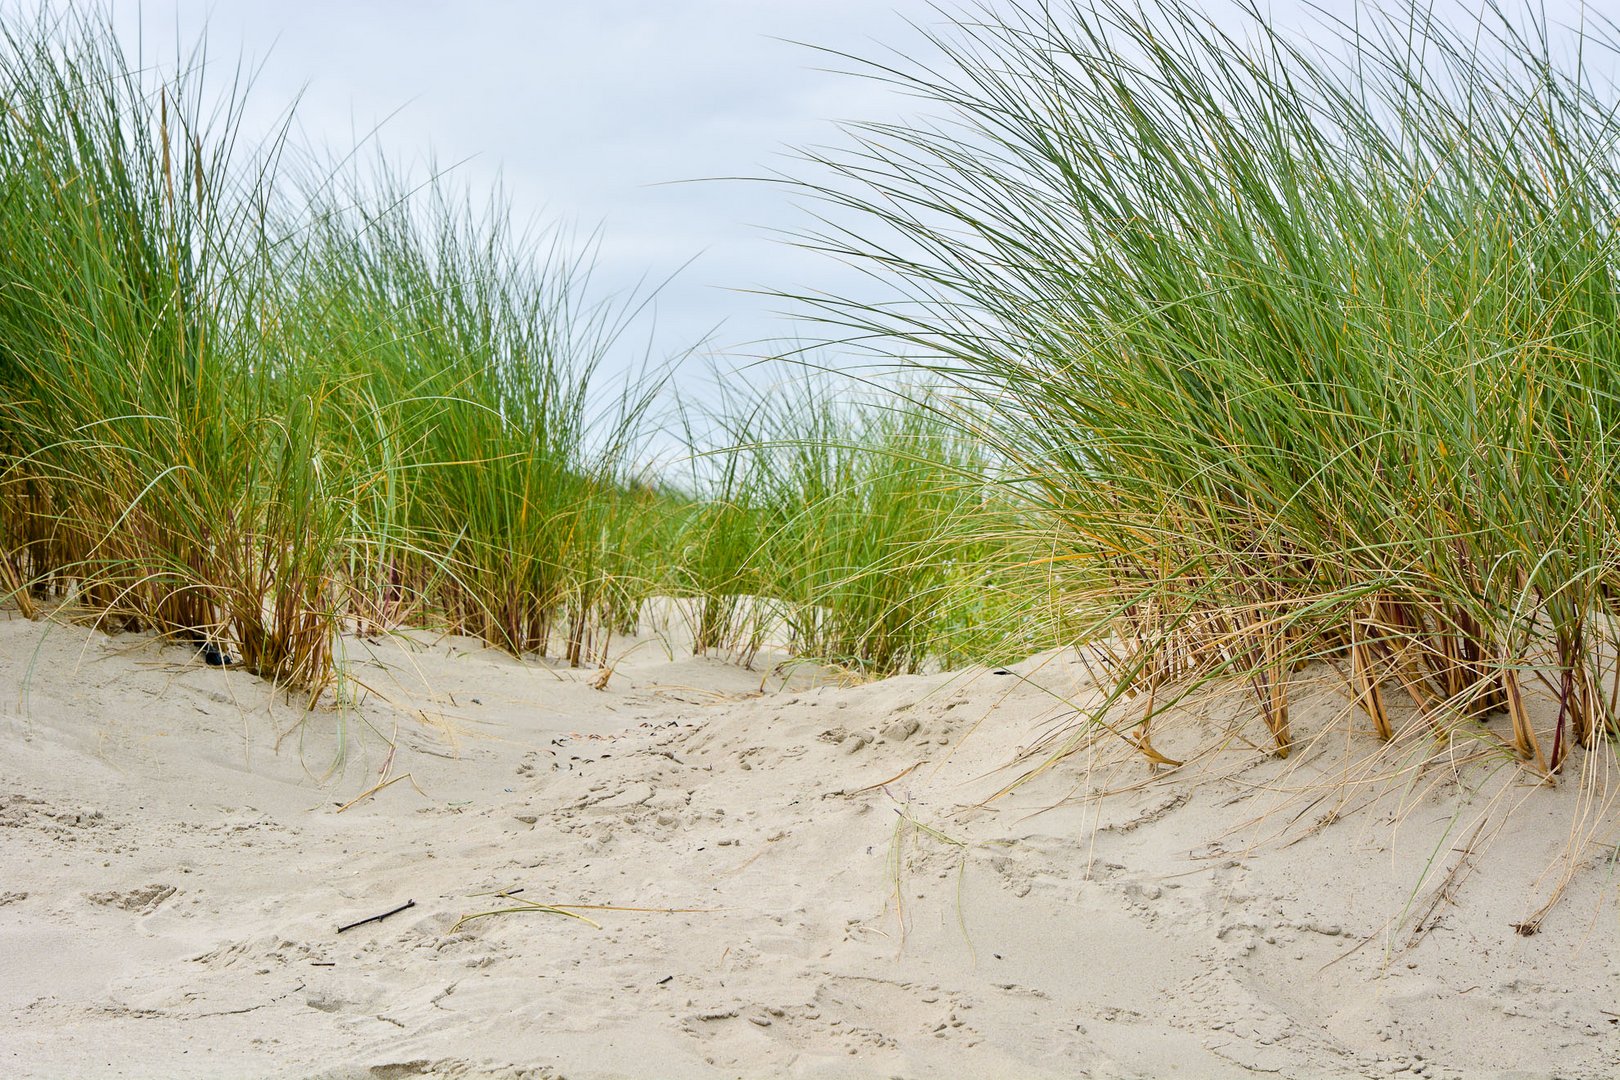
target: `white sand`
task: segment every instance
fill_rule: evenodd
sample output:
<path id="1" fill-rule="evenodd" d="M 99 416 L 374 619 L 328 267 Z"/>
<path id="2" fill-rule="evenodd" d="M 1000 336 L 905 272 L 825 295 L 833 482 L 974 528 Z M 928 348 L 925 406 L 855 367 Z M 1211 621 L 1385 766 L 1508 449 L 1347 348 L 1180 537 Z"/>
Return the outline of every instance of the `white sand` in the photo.
<path id="1" fill-rule="evenodd" d="M 988 808 L 972 807 L 1016 775 L 1000 767 L 1091 694 L 1078 665 L 1053 657 L 1002 676 L 982 671 L 839 686 L 803 668 L 790 679 L 669 651 L 657 639 L 614 644 L 621 662 L 605 691 L 588 685 L 597 674 L 522 665 L 465 639 L 348 643 L 365 698 L 356 708 L 305 713 L 245 673 L 207 668 L 187 649 L 0 615 L 0 1074 L 9 1077 L 1017 1077 L 1611 1077 L 1620 1073 L 1620 953 L 1615 923 L 1612 815 L 1587 799 L 1600 782 L 1536 787 L 1516 771 L 1418 761 L 1393 785 L 1356 783 L 1373 740 L 1344 734 L 1344 693 L 1329 671 L 1303 678 L 1296 724 L 1325 737 L 1281 762 L 1236 741 L 1160 778 L 1109 742 L 1074 756 Z M 1262 731 L 1243 700 L 1205 705 L 1156 740 L 1170 752 Z M 512 903 L 479 893 L 515 888 L 534 903 L 702 909 L 683 913 L 576 909 L 602 926 L 540 911 L 480 918 L 451 933 L 460 916 Z M 1554 892 L 1559 851 L 1576 843 L 1577 873 L 1534 937 L 1515 932 Z M 337 927 L 410 901 L 414 908 L 338 935 Z M 337 813 L 384 776 L 410 776 Z"/>

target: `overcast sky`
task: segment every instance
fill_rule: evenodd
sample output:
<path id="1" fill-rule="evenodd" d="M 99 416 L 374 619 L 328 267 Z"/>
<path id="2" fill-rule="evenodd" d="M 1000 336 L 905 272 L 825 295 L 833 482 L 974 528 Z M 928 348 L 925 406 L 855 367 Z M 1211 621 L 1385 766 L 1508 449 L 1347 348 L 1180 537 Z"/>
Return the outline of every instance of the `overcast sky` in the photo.
<path id="1" fill-rule="evenodd" d="M 782 304 L 744 289 L 840 289 L 855 282 L 821 256 L 794 251 L 773 234 L 810 224 L 783 186 L 704 178 L 761 175 L 787 166 L 791 148 L 838 140 L 834 120 L 896 119 L 917 108 L 874 82 L 820 70 L 832 61 L 792 41 L 880 57 L 887 45 L 914 52 L 920 39 L 907 20 L 937 27 L 944 17 L 921 0 L 469 0 L 457 3 L 423 0 L 112 0 L 113 15 L 128 43 L 143 26 L 148 60 L 207 31 L 213 61 L 233 64 L 238 54 L 263 63 L 252 97 L 261 123 L 302 92 L 297 118 L 306 140 L 343 149 L 385 120 L 380 145 L 399 163 L 461 162 L 460 175 L 477 190 L 502 177 L 519 219 L 602 230 L 598 284 L 616 289 L 663 278 L 693 260 L 659 296 L 656 352 L 672 353 L 712 333 L 716 347 L 748 353 L 747 343 L 789 336 L 793 328 L 770 314 Z M 1271 0 L 1272 21 L 1289 30 L 1308 29 L 1316 18 L 1304 0 Z M 1572 14 L 1578 5 L 1549 0 L 1549 7 Z M 1328 0 L 1327 8 L 1346 12 L 1351 0 Z"/>

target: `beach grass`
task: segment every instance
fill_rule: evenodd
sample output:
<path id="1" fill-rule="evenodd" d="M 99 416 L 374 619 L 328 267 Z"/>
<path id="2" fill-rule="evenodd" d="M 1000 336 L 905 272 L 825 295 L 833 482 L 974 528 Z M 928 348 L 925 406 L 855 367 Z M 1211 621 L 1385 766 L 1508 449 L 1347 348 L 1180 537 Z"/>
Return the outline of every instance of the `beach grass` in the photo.
<path id="1" fill-rule="evenodd" d="M 1289 673 L 1312 659 L 1344 664 L 1363 714 L 1388 739 L 1396 700 L 1412 703 L 1436 738 L 1498 720 L 1501 747 L 1544 776 L 1616 726 L 1616 451 L 1620 380 L 1614 211 L 1620 192 L 1615 91 L 1594 58 L 1613 55 L 1615 36 L 1597 20 L 1567 33 L 1516 9 L 1487 5 L 1478 22 L 1444 23 L 1421 4 L 1332 23 L 1304 47 L 1251 10 L 1241 29 L 1223 29 L 1194 6 L 1173 0 L 1150 9 L 1105 0 L 995 9 L 934 36 L 935 63 L 850 61 L 933 109 L 915 124 L 855 126 L 849 148 L 810 156 L 802 182 L 822 203 L 826 227 L 807 240 L 895 285 L 892 299 L 820 299 L 814 314 L 864 341 L 881 340 L 974 403 L 990 451 L 1011 463 L 1015 491 L 1057 539 L 1052 556 L 1089 623 L 1079 636 L 1109 643 L 1116 694 L 1147 692 L 1137 719 L 1143 750 L 1151 711 L 1213 678 L 1248 682 L 1276 754 L 1290 751 Z M 1556 701 L 1556 714 L 1538 728 L 1526 703 L 1533 685 Z"/>
<path id="2" fill-rule="evenodd" d="M 231 642 L 247 667 L 281 681 L 319 685 L 328 669 L 326 563 L 345 528 L 344 492 L 319 465 L 320 404 L 328 393 L 321 369 L 259 362 L 254 330 L 277 279 L 258 242 L 279 132 L 250 154 L 235 145 L 241 97 L 233 91 L 215 99 L 186 74 L 157 86 L 127 60 L 113 37 L 87 21 L 8 31 L 0 67 L 8 109 L 0 123 L 0 225 L 7 254 L 0 304 L 0 371 L 8 575 L 36 594 L 67 596 L 105 622 Z"/>
<path id="3" fill-rule="evenodd" d="M 552 635 L 577 664 L 609 611 L 625 606 L 616 559 L 635 492 L 628 455 L 640 434 L 651 385 L 634 381 L 596 402 L 595 371 L 634 307 L 586 301 L 588 264 L 561 238 L 520 235 L 495 199 L 483 210 L 441 176 L 413 187 L 382 168 L 362 182 L 354 169 L 299 172 L 282 167 L 285 127 L 244 147 L 245 83 L 209 88 L 201 52 L 162 78 L 129 62 L 111 29 L 87 16 L 10 30 L 0 62 L 8 109 L 0 130 L 6 275 L 0 294 L 0 479 L 7 580 L 23 603 L 60 602 L 110 628 L 141 628 L 206 643 L 267 678 L 318 692 L 330 677 L 334 633 L 423 620 L 517 651 L 545 652 Z"/>
<path id="4" fill-rule="evenodd" d="M 723 398 L 704 424 L 685 424 L 695 470 L 692 486 L 705 494 L 689 525 L 677 594 L 697 599 L 695 642 L 701 652 L 720 648 L 750 659 L 773 628 L 779 625 L 793 651 L 881 676 L 978 661 L 1056 644 L 1030 615 L 1036 575 L 1017 565 L 1006 531 L 993 523 L 1010 509 L 993 502 L 991 479 L 997 463 L 946 400 L 920 387 L 892 384 L 883 391 L 799 373 L 760 390 L 741 389 Z"/>
<path id="5" fill-rule="evenodd" d="M 780 401 L 737 394 L 687 434 L 690 468 L 656 467 L 669 366 L 651 356 L 626 367 L 626 332 L 642 314 L 646 296 L 601 296 L 592 284 L 590 249 L 563 231 L 518 228 L 499 192 L 480 198 L 438 172 L 412 178 L 363 149 L 338 160 L 290 144 L 291 113 L 263 137 L 246 129 L 250 83 L 239 71 L 221 83 L 201 47 L 171 72 L 134 62 L 95 15 L 13 25 L 1 49 L 0 236 L 7 247 L 0 296 L 0 582 L 30 613 L 64 612 L 110 629 L 154 630 L 318 699 L 333 678 L 336 636 L 420 625 L 473 636 L 516 655 L 603 665 L 613 634 L 635 632 L 647 600 L 658 593 L 695 598 L 699 649 L 750 658 L 766 640 L 802 655 L 882 674 L 974 659 L 1000 641 L 976 586 L 990 552 L 976 522 L 988 462 L 974 438 L 901 395 L 835 398 L 830 377 L 804 383 L 805 368 L 778 361 L 805 388 Z"/>

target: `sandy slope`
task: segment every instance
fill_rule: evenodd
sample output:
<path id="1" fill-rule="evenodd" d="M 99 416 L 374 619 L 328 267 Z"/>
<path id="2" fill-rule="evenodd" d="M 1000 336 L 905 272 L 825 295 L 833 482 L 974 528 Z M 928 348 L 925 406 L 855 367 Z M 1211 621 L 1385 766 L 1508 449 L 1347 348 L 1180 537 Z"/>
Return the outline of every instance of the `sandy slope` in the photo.
<path id="1" fill-rule="evenodd" d="M 588 685 L 595 674 L 521 665 L 463 639 L 347 643 L 363 701 L 306 716 L 249 675 L 204 667 L 185 649 L 0 615 L 0 1010 L 0 1074 L 15 1077 L 1147 1077 L 1346 1076 L 1605 1077 L 1620 1074 L 1620 974 L 1610 816 L 1589 799 L 1602 780 L 1537 789 L 1512 770 L 1384 755 L 1330 723 L 1345 705 L 1330 672 L 1305 681 L 1301 728 L 1335 732 L 1282 763 L 1222 734 L 1258 735 L 1240 703 L 1205 703 L 1161 739 L 1162 748 L 1216 747 L 1179 773 L 1155 778 L 1105 739 L 987 808 L 971 808 L 1014 776 L 999 767 L 1090 694 L 1083 671 L 1062 657 L 1028 662 L 1014 672 L 910 677 L 844 687 L 813 671 L 765 676 L 670 649 L 655 637 L 614 646 L 621 662 L 605 691 Z M 1544 873 L 1584 812 L 1576 877 L 1533 937 L 1516 932 L 1558 884 Z M 456 920 L 507 903 L 479 893 L 520 888 L 525 901 L 697 911 L 576 910 L 601 926 L 543 911 Z M 338 935 L 335 927 L 409 901 L 414 908 Z M 410 776 L 338 813 L 382 777 Z M 1368 771 L 1397 771 L 1395 783 L 1360 783 Z"/>

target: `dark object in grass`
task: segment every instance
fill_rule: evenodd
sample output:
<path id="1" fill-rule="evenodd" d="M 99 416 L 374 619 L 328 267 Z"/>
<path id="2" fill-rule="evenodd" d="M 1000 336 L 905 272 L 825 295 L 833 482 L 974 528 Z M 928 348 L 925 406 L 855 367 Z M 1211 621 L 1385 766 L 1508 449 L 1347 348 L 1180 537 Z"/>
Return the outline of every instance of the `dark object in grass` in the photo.
<path id="1" fill-rule="evenodd" d="M 374 922 L 380 921 L 400 912 L 415 906 L 414 898 L 386 912 L 338 927 L 336 933 L 341 933 L 354 928 Z"/>
<path id="2" fill-rule="evenodd" d="M 208 666 L 226 667 L 237 663 L 231 656 L 200 632 L 195 630 L 186 630 L 182 634 L 183 639 L 192 644 Z"/>

